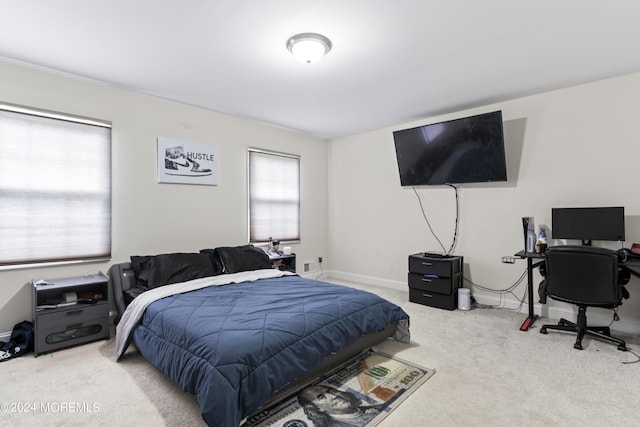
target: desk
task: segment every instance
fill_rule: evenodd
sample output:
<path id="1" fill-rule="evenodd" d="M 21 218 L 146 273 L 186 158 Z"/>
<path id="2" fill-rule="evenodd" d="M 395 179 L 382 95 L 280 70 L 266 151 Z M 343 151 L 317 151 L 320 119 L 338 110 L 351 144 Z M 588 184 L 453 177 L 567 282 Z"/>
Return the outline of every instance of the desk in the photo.
<path id="1" fill-rule="evenodd" d="M 640 259 L 636 258 L 632 258 L 634 259 L 628 259 L 622 263 L 620 263 L 620 264 L 623 268 L 627 270 L 633 275 L 639 278 L 640 278 Z"/>
<path id="2" fill-rule="evenodd" d="M 544 263 L 544 253 L 530 252 L 526 252 L 522 250 L 513 255 L 516 257 L 527 260 L 527 285 L 528 307 L 528 316 L 520 327 L 520 331 L 527 331 L 534 323 L 538 316 L 534 314 L 533 281 L 533 270 Z"/>
<path id="3" fill-rule="evenodd" d="M 526 252 L 522 250 L 513 255 L 519 258 L 527 260 L 527 286 L 528 308 L 528 316 L 520 327 L 520 331 L 527 331 L 534 323 L 538 316 L 534 314 L 534 298 L 533 294 L 534 290 L 533 285 L 533 270 L 543 264 L 544 264 L 544 253 L 530 252 Z M 622 267 L 627 270 L 633 275 L 640 278 L 640 259 L 636 258 L 632 258 L 618 264 Z"/>

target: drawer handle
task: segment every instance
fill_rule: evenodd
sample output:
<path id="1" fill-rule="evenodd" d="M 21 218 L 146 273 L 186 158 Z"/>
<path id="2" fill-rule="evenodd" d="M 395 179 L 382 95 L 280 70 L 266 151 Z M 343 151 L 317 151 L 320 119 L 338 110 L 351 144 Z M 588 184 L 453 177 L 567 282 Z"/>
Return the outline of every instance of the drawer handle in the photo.
<path id="1" fill-rule="evenodd" d="M 428 266 L 432 266 L 433 264 L 429 262 L 423 262 L 425 261 L 421 262 L 422 264 L 423 265 Z"/>
<path id="2" fill-rule="evenodd" d="M 77 309 L 79 310 L 74 310 L 66 312 L 67 317 L 68 316 L 81 314 L 83 311 L 83 309 Z"/>
<path id="3" fill-rule="evenodd" d="M 428 294 L 424 293 L 422 295 L 423 297 L 432 298 L 433 298 L 433 295 Z"/>
<path id="4" fill-rule="evenodd" d="M 422 278 L 421 280 L 424 282 L 430 282 L 428 283 L 432 282 L 432 280 L 427 278 Z"/>

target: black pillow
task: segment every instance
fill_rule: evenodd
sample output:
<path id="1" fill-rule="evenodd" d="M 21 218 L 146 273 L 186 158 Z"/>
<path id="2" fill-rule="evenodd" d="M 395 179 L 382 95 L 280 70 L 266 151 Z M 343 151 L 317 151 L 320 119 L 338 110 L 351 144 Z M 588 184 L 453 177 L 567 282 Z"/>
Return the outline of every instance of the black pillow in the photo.
<path id="1" fill-rule="evenodd" d="M 135 298 L 148 290 L 147 286 L 144 286 L 138 285 L 123 291 L 123 298 L 125 303 L 125 307 L 129 305 Z"/>
<path id="2" fill-rule="evenodd" d="M 219 271 L 220 273 L 224 272 L 224 266 L 218 254 L 215 249 L 201 249 L 200 253 L 208 255 L 215 269 Z"/>
<path id="3" fill-rule="evenodd" d="M 139 285 L 145 285 L 150 289 L 164 285 L 182 282 L 199 278 L 213 276 L 223 273 L 219 268 L 215 268 L 208 254 L 194 253 L 175 253 L 171 254 L 163 254 L 149 257 L 145 260 L 136 259 L 139 271 L 134 270 Z M 132 268 L 134 264 L 132 256 Z"/>
<path id="4" fill-rule="evenodd" d="M 145 265 L 153 256 L 131 256 L 130 258 L 131 262 L 131 266 L 135 276 L 136 280 L 136 284 L 142 286 L 146 286 L 146 280 L 140 277 L 141 272 L 146 268 Z"/>
<path id="5" fill-rule="evenodd" d="M 219 247 L 214 250 L 222 262 L 225 273 L 229 274 L 238 272 L 272 268 L 272 264 L 269 259 L 268 255 L 262 250 L 252 245 L 245 245 L 234 247 Z"/>

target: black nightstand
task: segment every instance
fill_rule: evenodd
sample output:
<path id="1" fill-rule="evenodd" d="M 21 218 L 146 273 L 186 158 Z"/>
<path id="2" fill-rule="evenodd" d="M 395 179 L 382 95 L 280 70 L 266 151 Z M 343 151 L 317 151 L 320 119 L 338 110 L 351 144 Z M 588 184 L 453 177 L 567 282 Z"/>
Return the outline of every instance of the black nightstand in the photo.
<path id="1" fill-rule="evenodd" d="M 56 280 L 34 281 L 33 286 L 33 317 L 35 337 L 34 342 L 34 351 L 35 357 L 39 354 L 93 341 L 109 338 L 109 314 L 108 277 L 102 273 L 97 274 Z"/>
<path id="2" fill-rule="evenodd" d="M 269 254 L 269 258 L 272 263 L 273 267 L 283 271 L 289 271 L 295 273 L 296 271 L 296 255 L 292 253 L 293 254 Z"/>

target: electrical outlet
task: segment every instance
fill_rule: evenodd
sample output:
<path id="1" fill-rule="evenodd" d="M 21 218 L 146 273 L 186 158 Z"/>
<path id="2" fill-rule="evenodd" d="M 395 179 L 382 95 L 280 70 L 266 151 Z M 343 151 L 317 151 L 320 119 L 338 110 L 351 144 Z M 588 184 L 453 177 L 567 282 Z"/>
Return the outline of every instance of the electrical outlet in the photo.
<path id="1" fill-rule="evenodd" d="M 516 260 L 515 257 L 511 256 L 503 256 L 502 259 L 502 263 L 514 264 Z"/>
<path id="2" fill-rule="evenodd" d="M 310 263 L 305 263 L 304 262 L 303 267 L 304 272 L 309 272 L 310 270 Z"/>
<path id="3" fill-rule="evenodd" d="M 318 262 L 321 263 L 323 262 L 323 258 L 322 256 L 318 256 Z"/>

